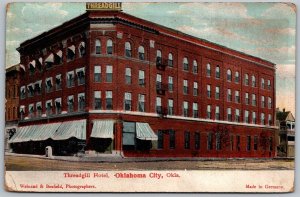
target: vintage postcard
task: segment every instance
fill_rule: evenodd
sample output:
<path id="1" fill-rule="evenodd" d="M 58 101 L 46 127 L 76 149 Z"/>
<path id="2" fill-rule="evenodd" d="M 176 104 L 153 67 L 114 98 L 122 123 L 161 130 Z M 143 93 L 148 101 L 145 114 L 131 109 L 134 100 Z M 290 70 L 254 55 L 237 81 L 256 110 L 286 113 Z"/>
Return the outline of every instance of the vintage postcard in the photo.
<path id="1" fill-rule="evenodd" d="M 294 191 L 295 124 L 295 59 L 296 5 L 289 3 L 203 3 L 198 2 L 172 3 L 83 2 L 79 3 L 12 3 L 7 5 L 6 36 L 5 187 L 7 191 L 22 192 L 233 192 L 278 193 Z"/>

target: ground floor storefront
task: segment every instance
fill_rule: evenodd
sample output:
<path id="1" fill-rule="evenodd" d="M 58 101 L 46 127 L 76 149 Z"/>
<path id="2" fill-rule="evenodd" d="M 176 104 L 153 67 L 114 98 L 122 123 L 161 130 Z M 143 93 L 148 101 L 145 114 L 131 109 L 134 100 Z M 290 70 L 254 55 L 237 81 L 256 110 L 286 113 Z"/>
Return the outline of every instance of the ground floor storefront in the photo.
<path id="1" fill-rule="evenodd" d="M 275 128 L 263 126 L 231 123 L 223 121 L 216 121 L 198 120 L 179 118 L 165 118 L 154 116 L 143 116 L 139 115 L 106 113 L 104 114 L 90 113 L 83 116 L 54 118 L 45 120 L 22 122 L 19 126 L 15 135 L 9 140 L 11 151 L 16 153 L 37 154 L 45 155 L 50 146 L 53 155 L 80 155 L 117 154 L 123 157 L 207 157 L 242 158 L 247 157 L 260 158 L 271 158 L 275 156 Z"/>

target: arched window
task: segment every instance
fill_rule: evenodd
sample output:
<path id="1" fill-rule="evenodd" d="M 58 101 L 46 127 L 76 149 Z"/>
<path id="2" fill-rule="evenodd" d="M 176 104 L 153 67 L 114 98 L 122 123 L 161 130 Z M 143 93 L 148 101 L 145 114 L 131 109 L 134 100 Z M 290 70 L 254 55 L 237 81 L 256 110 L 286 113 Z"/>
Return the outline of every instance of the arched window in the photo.
<path id="1" fill-rule="evenodd" d="M 189 68 L 188 64 L 188 60 L 187 57 L 184 57 L 183 60 L 183 70 L 187 71 L 189 70 L 188 66 Z"/>
<path id="2" fill-rule="evenodd" d="M 98 38 L 95 42 L 95 53 L 97 54 L 101 54 L 101 43 L 99 39 Z"/>
<path id="3" fill-rule="evenodd" d="M 140 60 L 145 60 L 145 56 L 144 47 L 143 46 L 139 46 L 138 51 L 138 55 Z"/>
<path id="4" fill-rule="evenodd" d="M 125 56 L 128 57 L 132 57 L 132 51 L 130 42 L 126 42 L 125 45 Z"/>
<path id="5" fill-rule="evenodd" d="M 198 73 L 198 68 L 197 61 L 195 60 L 193 60 L 193 73 Z"/>
<path id="6" fill-rule="evenodd" d="M 162 54 L 161 50 L 157 50 L 156 55 L 156 62 L 157 64 L 161 64 L 162 62 Z"/>
<path id="7" fill-rule="evenodd" d="M 239 72 L 237 70 L 235 73 L 235 83 L 239 83 L 240 77 L 239 76 Z"/>
<path id="8" fill-rule="evenodd" d="M 111 39 L 108 39 L 106 45 L 106 50 L 107 54 L 112 54 L 113 52 L 113 43 Z"/>
<path id="9" fill-rule="evenodd" d="M 172 53 L 169 53 L 168 56 L 168 66 L 173 67 L 173 57 Z"/>
<path id="10" fill-rule="evenodd" d="M 208 63 L 206 67 L 206 74 L 207 76 L 211 76 L 211 65 Z"/>
<path id="11" fill-rule="evenodd" d="M 82 41 L 79 45 L 78 49 L 79 51 L 80 57 L 83 57 L 86 53 L 85 46 L 85 42 Z"/>
<path id="12" fill-rule="evenodd" d="M 245 85 L 247 85 L 248 87 L 249 83 L 249 78 L 248 74 L 245 74 Z"/>
<path id="13" fill-rule="evenodd" d="M 252 87 L 256 87 L 256 79 L 254 75 L 252 75 Z"/>
<path id="14" fill-rule="evenodd" d="M 228 69 L 227 72 L 227 81 L 231 81 L 232 79 L 232 74 L 230 69 Z"/>
<path id="15" fill-rule="evenodd" d="M 219 80 L 220 76 L 220 67 L 218 66 L 216 66 L 216 71 L 215 69 L 216 74 L 216 78 L 218 78 Z"/>

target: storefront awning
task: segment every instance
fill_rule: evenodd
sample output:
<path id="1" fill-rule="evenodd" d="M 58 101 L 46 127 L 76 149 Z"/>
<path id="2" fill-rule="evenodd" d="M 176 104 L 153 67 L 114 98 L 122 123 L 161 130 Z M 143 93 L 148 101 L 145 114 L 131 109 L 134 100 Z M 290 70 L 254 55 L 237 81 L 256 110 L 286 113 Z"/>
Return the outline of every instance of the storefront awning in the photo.
<path id="1" fill-rule="evenodd" d="M 54 134 L 52 138 L 54 140 L 64 140 L 74 137 L 81 140 L 86 140 L 86 121 L 85 119 L 83 120 L 79 120 L 73 121 L 63 122 Z"/>
<path id="2" fill-rule="evenodd" d="M 29 141 L 31 140 L 31 136 L 35 130 L 36 129 L 36 125 L 34 125 L 30 126 L 18 127 L 16 134 L 9 140 L 9 143 L 16 143 Z"/>
<path id="3" fill-rule="evenodd" d="M 158 137 L 157 136 L 151 128 L 148 123 L 143 123 L 137 122 L 136 125 L 136 137 L 141 140 L 158 140 Z"/>
<path id="4" fill-rule="evenodd" d="M 113 133 L 114 129 L 114 121 L 112 120 L 95 120 L 93 123 L 93 125 L 92 132 L 90 137 L 97 138 L 109 138 L 113 139 L 114 137 Z"/>

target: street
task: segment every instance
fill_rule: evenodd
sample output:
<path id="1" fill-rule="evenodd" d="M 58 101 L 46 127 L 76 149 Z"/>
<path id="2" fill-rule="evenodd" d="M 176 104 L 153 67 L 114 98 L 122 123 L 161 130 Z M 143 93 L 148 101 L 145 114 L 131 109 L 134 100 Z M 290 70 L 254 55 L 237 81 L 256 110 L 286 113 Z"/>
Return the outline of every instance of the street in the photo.
<path id="1" fill-rule="evenodd" d="M 294 169 L 294 160 L 290 160 L 278 159 L 274 160 L 254 159 L 252 160 L 248 159 L 244 160 L 240 159 L 236 159 L 213 161 L 201 161 L 197 160 L 181 161 L 143 161 L 135 162 L 131 161 L 119 162 L 79 162 L 71 161 L 53 160 L 44 158 L 22 157 L 13 155 L 5 155 L 5 164 L 6 170 L 11 171 L 49 171 L 53 170 L 58 171 L 65 171 L 88 170 L 186 170 L 222 170 L 226 169 L 231 170 L 290 170 Z"/>

